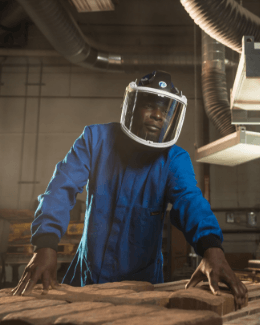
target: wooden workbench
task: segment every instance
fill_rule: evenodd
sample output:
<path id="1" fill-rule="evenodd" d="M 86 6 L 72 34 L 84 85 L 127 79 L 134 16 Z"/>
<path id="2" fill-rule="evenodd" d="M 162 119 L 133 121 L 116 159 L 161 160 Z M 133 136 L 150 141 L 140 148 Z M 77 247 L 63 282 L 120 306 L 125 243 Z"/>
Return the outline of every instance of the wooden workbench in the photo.
<path id="1" fill-rule="evenodd" d="M 42 295 L 41 285 L 37 285 L 31 294 L 27 296 L 12 296 L 9 289 L 0 289 L 0 313 L 1 325 L 31 324 L 35 325 L 60 324 L 68 324 L 72 325 L 85 324 L 130 325 L 140 324 L 145 325 L 166 325 L 170 324 L 179 325 L 209 325 L 231 324 L 244 325 L 259 324 L 258 320 L 260 316 L 260 284 L 249 282 L 244 282 L 249 291 L 248 302 L 241 310 L 234 311 L 234 299 L 226 287 L 222 286 L 222 296 L 214 296 L 210 291 L 207 283 L 203 283 L 194 288 L 184 290 L 187 279 L 175 282 L 153 285 L 147 282 L 127 281 L 94 285 L 90 285 L 83 287 L 75 287 L 63 285 L 57 290 L 50 290 L 47 295 Z"/>

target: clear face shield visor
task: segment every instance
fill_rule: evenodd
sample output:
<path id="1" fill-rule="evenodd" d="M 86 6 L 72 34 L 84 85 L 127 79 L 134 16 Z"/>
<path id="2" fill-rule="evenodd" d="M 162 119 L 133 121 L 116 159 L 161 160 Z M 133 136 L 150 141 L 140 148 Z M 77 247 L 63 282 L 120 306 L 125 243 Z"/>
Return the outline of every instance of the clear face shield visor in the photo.
<path id="1" fill-rule="evenodd" d="M 121 121 L 121 126 L 123 131 L 132 139 L 147 146 L 158 148 L 165 148 L 173 145 L 177 140 L 180 134 L 184 120 L 186 110 L 187 100 L 185 96 L 181 96 L 161 90 L 148 87 L 138 87 L 134 81 L 127 86 L 125 94 L 122 108 Z"/>

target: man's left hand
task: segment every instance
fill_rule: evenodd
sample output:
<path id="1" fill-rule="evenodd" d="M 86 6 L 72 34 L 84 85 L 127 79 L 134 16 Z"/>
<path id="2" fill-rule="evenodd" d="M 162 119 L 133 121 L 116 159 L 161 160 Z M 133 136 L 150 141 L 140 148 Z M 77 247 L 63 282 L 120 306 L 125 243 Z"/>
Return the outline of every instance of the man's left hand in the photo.
<path id="1" fill-rule="evenodd" d="M 219 248 L 212 247 L 206 250 L 200 264 L 193 274 L 190 280 L 186 285 L 185 288 L 193 287 L 203 280 L 208 279 L 209 285 L 211 290 L 214 295 L 221 295 L 218 285 L 219 282 L 225 283 L 229 288 L 234 296 L 235 302 L 235 310 L 240 309 L 245 303 L 247 295 L 247 289 L 245 285 L 240 281 L 232 270 L 225 258 L 223 251 Z"/>

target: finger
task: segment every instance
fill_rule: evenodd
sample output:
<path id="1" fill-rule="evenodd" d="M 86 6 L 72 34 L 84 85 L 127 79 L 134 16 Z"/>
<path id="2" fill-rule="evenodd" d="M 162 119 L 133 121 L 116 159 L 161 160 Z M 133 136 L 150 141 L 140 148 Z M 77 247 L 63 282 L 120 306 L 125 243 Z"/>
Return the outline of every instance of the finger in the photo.
<path id="1" fill-rule="evenodd" d="M 24 280 L 27 275 L 29 271 L 30 273 L 30 269 L 27 267 L 26 267 L 16 287 L 11 290 L 12 293 L 16 291 L 17 291 L 17 290 L 24 281 Z"/>
<path id="2" fill-rule="evenodd" d="M 62 286 L 58 283 L 57 278 L 57 270 L 55 269 L 51 274 L 50 284 L 52 289 L 60 289 L 58 288 Z"/>
<path id="3" fill-rule="evenodd" d="M 240 282 L 240 286 L 242 294 L 241 293 L 242 305 L 244 306 L 248 300 L 248 291 L 246 287 L 243 282 Z"/>
<path id="4" fill-rule="evenodd" d="M 194 287 L 200 282 L 204 279 L 205 279 L 205 275 L 199 270 L 196 271 L 192 274 L 191 278 L 187 284 L 185 285 L 185 289 L 187 289 L 191 287 Z"/>
<path id="5" fill-rule="evenodd" d="M 25 276 L 22 278 L 21 279 L 13 292 L 14 297 L 16 295 L 21 295 L 22 292 L 25 287 L 31 276 L 31 272 L 27 272 Z"/>
<path id="6" fill-rule="evenodd" d="M 226 282 L 226 284 L 229 288 L 234 297 L 235 309 L 236 310 L 241 309 L 244 304 L 245 304 L 247 296 L 247 288 L 243 285 L 241 281 L 236 278 L 233 278 L 231 281 L 229 278 L 229 282 Z"/>
<path id="7" fill-rule="evenodd" d="M 25 296 L 31 293 L 31 292 L 33 288 L 36 284 L 40 277 L 40 273 L 35 273 L 28 281 L 24 289 L 21 294 L 24 296 Z"/>
<path id="8" fill-rule="evenodd" d="M 48 294 L 49 288 L 51 281 L 50 275 L 49 272 L 44 272 L 42 278 L 43 289 L 42 294 Z"/>
<path id="9" fill-rule="evenodd" d="M 211 292 L 215 295 L 221 295 L 220 290 L 218 285 L 218 281 L 216 280 L 209 274 L 208 276 L 209 286 L 211 290 Z"/>
<path id="10" fill-rule="evenodd" d="M 236 310 L 241 309 L 243 305 L 243 300 L 242 299 L 235 296 L 234 295 L 235 309 Z"/>
<path id="11" fill-rule="evenodd" d="M 241 282 L 243 290 L 243 295 L 246 301 L 247 298 L 248 300 L 248 290 L 244 283 L 242 282 Z"/>
<path id="12" fill-rule="evenodd" d="M 235 296 L 235 304 L 237 309 L 241 309 L 244 305 L 245 307 L 246 302 L 248 299 L 248 294 L 247 289 L 243 283 L 238 280 L 238 285 L 237 283 L 238 290 L 238 294 L 239 295 Z"/>

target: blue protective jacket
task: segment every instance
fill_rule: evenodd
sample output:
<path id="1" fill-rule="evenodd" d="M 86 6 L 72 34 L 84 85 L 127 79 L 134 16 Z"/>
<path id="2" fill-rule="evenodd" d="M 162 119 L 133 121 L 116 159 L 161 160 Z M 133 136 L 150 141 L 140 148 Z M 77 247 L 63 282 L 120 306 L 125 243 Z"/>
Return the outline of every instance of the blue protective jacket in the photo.
<path id="1" fill-rule="evenodd" d="M 144 151 L 143 147 L 126 136 L 122 131 L 119 123 L 108 123 L 110 124 L 86 126 L 82 134 L 76 141 L 64 159 L 57 164 L 52 178 L 44 194 L 38 197 L 39 203 L 32 226 L 32 244 L 38 247 L 56 247 L 61 238 L 66 232 L 70 219 L 70 211 L 76 203 L 76 194 L 82 192 L 85 185 L 87 190 L 87 207 L 85 216 L 84 231 L 76 254 L 63 280 L 64 283 L 81 286 L 92 283 L 101 283 L 128 280 L 139 280 L 155 283 L 163 282 L 162 266 L 163 262 L 161 251 L 163 222 L 168 202 L 172 204 L 170 215 L 172 224 L 183 232 L 187 240 L 194 248 L 197 253 L 199 240 L 213 234 L 219 241 L 223 240 L 222 233 L 216 218 L 212 212 L 208 201 L 204 199 L 196 181 L 191 161 L 187 152 L 175 144 L 167 150 L 156 152 Z"/>

